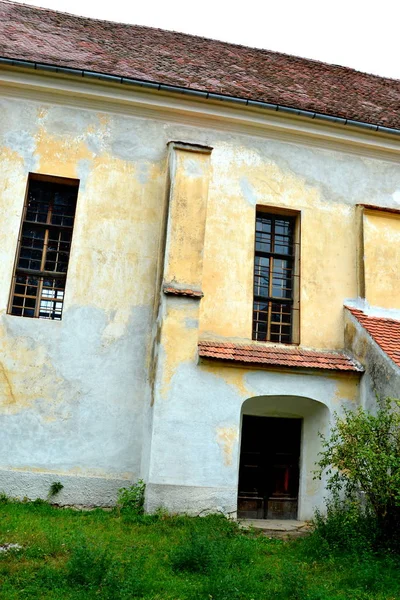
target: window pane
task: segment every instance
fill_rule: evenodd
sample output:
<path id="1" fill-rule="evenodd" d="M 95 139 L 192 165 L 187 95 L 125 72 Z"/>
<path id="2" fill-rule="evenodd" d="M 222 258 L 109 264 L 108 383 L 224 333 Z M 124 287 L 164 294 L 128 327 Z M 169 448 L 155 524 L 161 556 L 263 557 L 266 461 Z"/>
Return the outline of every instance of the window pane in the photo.
<path id="1" fill-rule="evenodd" d="M 28 195 L 25 220 L 35 222 L 46 223 L 50 205 L 52 196 L 50 184 L 44 182 L 34 181 L 30 181 Z"/>
<path id="2" fill-rule="evenodd" d="M 262 217 L 257 217 L 256 224 L 256 252 L 271 252 L 271 233 L 272 223 L 270 219 Z"/>
<path id="3" fill-rule="evenodd" d="M 57 189 L 55 189 L 54 198 L 54 204 L 53 206 L 51 222 L 56 225 L 67 226 L 72 227 L 74 219 L 76 203 L 76 193 L 74 189 L 68 188 L 68 186 L 61 186 Z"/>
<path id="4" fill-rule="evenodd" d="M 57 320 L 61 320 L 62 307 L 64 296 L 65 284 L 65 280 L 58 278 L 45 278 L 43 281 L 39 312 L 39 317 L 48 319 Z"/>
<path id="5" fill-rule="evenodd" d="M 269 303 L 254 302 L 253 321 L 253 338 L 260 341 L 267 341 L 268 316 L 268 309 Z"/>
<path id="6" fill-rule="evenodd" d="M 255 258 L 254 285 L 254 295 L 268 297 L 269 295 L 269 278 L 270 258 L 257 256 Z"/>
<path id="7" fill-rule="evenodd" d="M 294 224 L 293 219 L 287 218 L 289 219 L 275 219 L 274 230 L 275 235 L 274 238 L 274 247 L 273 252 L 281 254 L 293 255 L 294 251 L 293 246 Z"/>
<path id="8" fill-rule="evenodd" d="M 290 261 L 275 258 L 273 259 L 272 278 L 272 296 L 275 298 L 283 298 L 290 299 L 292 298 L 293 280 L 292 265 Z"/>
<path id="9" fill-rule="evenodd" d="M 288 304 L 271 303 L 271 329 L 270 340 L 282 343 L 287 343 L 291 341 L 291 332 L 292 310 L 292 306 Z"/>
<path id="10" fill-rule="evenodd" d="M 27 275 L 18 275 L 15 279 L 14 293 L 11 310 L 11 314 L 22 316 L 33 317 L 34 315 L 36 303 L 38 286 L 38 279 Z"/>

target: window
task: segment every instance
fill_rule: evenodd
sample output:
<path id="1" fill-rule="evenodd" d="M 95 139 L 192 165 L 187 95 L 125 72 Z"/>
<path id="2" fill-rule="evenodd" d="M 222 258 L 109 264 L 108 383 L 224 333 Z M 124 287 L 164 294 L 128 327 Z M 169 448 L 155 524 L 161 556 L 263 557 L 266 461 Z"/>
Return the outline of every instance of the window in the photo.
<path id="1" fill-rule="evenodd" d="M 254 278 L 253 331 L 253 340 L 283 343 L 298 343 L 298 318 L 299 314 L 298 301 L 298 244 L 296 240 L 298 235 L 298 216 L 282 214 L 271 214 L 257 211 L 256 219 Z"/>
<path id="2" fill-rule="evenodd" d="M 74 221 L 78 188 L 78 181 L 31 175 L 28 182 L 28 189 L 23 214 L 12 286 L 9 309 L 9 314 L 27 317 L 57 320 L 61 319 Z"/>

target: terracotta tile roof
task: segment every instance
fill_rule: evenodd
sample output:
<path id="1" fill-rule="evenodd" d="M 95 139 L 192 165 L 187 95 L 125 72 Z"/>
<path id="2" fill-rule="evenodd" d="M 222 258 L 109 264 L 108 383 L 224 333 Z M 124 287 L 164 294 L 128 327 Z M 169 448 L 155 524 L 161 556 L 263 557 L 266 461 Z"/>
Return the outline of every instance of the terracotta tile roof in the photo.
<path id="1" fill-rule="evenodd" d="M 199 352 L 199 356 L 203 358 L 214 359 L 265 366 L 274 366 L 332 370 L 339 371 L 352 371 L 360 372 L 364 369 L 348 356 L 342 353 L 330 351 L 323 351 L 307 350 L 297 347 L 282 347 L 265 345 L 244 345 L 233 343 L 204 341 L 200 341 L 198 345 Z"/>
<path id="2" fill-rule="evenodd" d="M 400 320 L 388 318 L 368 316 L 361 310 L 352 307 L 346 306 L 347 310 L 355 317 L 374 340 L 380 347 L 391 359 L 394 363 L 400 367 Z"/>
<path id="3" fill-rule="evenodd" d="M 4 1 L 0 2 L 0 56 L 100 72 L 220 94 L 261 101 L 400 129 L 400 81 L 366 74 L 352 69 L 270 51 L 252 48 L 159 29 L 90 19 L 30 6 Z"/>

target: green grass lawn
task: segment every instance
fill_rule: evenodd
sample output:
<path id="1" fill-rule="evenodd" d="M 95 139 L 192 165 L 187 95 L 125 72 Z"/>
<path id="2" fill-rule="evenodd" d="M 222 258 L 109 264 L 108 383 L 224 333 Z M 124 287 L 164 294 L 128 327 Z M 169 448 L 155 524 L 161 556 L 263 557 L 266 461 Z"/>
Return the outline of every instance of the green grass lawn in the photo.
<path id="1" fill-rule="evenodd" d="M 128 511 L 76 511 L 69 509 L 59 509 L 40 503 L 2 503 L 0 507 L 0 544 L 18 543 L 23 549 L 0 553 L 0 600 L 23 599 L 73 600 L 84 599 L 121 599 L 140 598 L 155 600 L 385 600 L 400 599 L 400 559 L 394 555 L 378 556 L 368 552 L 346 554 L 326 551 L 315 536 L 289 542 L 270 539 L 262 535 L 241 532 L 234 523 L 216 515 L 200 518 L 160 515 L 139 517 Z"/>

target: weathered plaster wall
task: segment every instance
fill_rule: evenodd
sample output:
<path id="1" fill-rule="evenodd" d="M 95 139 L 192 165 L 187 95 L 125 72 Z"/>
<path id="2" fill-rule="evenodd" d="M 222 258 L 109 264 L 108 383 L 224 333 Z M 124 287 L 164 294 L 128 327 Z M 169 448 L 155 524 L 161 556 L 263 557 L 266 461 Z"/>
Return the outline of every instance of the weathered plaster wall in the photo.
<path id="1" fill-rule="evenodd" d="M 250 304 L 253 283 L 254 217 L 256 205 L 290 208 L 301 212 L 301 219 L 300 340 L 302 345 L 323 348 L 343 348 L 343 328 L 342 307 L 344 298 L 357 297 L 355 204 L 362 202 L 399 204 L 400 174 L 396 165 L 325 150 L 280 143 L 272 140 L 257 140 L 241 137 L 232 145 L 229 141 L 214 145 L 212 157 L 213 177 L 210 186 L 204 264 L 204 299 L 202 303 L 200 327 L 203 335 L 249 339 L 251 335 L 251 322 L 252 316 Z"/>
<path id="2" fill-rule="evenodd" d="M 0 263 L 0 439 L 0 488 L 35 497 L 43 492 L 41 473 L 50 473 L 53 480 L 65 475 L 63 500 L 87 503 L 108 503 L 115 500 L 117 487 L 141 475 L 142 417 L 145 404 L 151 403 L 148 376 L 152 320 L 165 184 L 164 146 L 157 145 L 151 123 L 71 108 L 3 100 L 1 104 L 1 187 L 0 194 L 2 259 Z M 6 312 L 20 221 L 29 171 L 80 179 L 75 228 L 67 281 L 65 306 L 62 321 L 54 322 L 9 316 Z M 21 472 L 35 473 L 24 491 L 18 483 L 25 480 Z"/>
<path id="3" fill-rule="evenodd" d="M 257 408 L 258 414 L 277 416 L 297 416 L 305 418 L 300 505 L 300 518 L 310 518 L 314 507 L 322 503 L 323 487 L 313 480 L 312 473 L 319 446 L 318 431 L 327 429 L 330 414 L 347 406 L 356 406 L 359 398 L 359 376 L 342 377 L 303 372 L 283 372 L 223 366 L 213 362 L 197 364 L 196 349 L 197 339 L 196 330 L 189 325 L 191 313 L 195 310 L 195 300 L 168 297 L 164 302 L 164 312 L 169 331 L 164 330 L 156 388 L 157 401 L 154 406 L 152 446 L 151 450 L 147 499 L 148 511 L 163 506 L 173 511 L 185 511 L 197 514 L 205 510 L 218 510 L 229 513 L 236 513 L 242 408 L 247 399 L 257 397 L 259 401 Z"/>
<path id="4" fill-rule="evenodd" d="M 365 295 L 366 299 L 370 305 L 391 309 L 400 309 L 400 215 L 392 213 L 365 210 L 363 218 L 364 244 Z"/>
<path id="5" fill-rule="evenodd" d="M 357 396 L 358 381 L 322 376 L 229 369 L 215 365 L 196 366 L 198 336 L 249 340 L 251 331 L 255 205 L 285 207 L 301 211 L 301 343 L 306 346 L 337 348 L 343 347 L 342 299 L 356 296 L 355 203 L 395 204 L 399 196 L 400 176 L 396 163 L 275 139 L 169 122 L 167 117 L 147 118 L 119 111 L 107 112 L 107 106 L 93 110 L 58 103 L 2 98 L 0 114 L 0 197 L 2 258 L 0 264 L 0 344 L 1 348 L 0 447 L 1 487 L 12 490 L 25 472 L 31 497 L 43 493 L 44 477 L 68 477 L 70 490 L 77 490 L 84 480 L 85 503 L 109 501 L 118 486 L 143 474 L 149 477 L 149 507 L 164 501 L 167 488 L 170 507 L 175 496 L 182 509 L 181 485 L 187 490 L 185 507 L 204 507 L 212 497 L 219 506 L 235 509 L 241 405 L 251 396 L 299 396 L 323 403 L 330 409 Z M 28 172 L 78 178 L 80 185 L 63 320 L 59 323 L 8 316 L 6 311 Z M 213 146 L 203 255 L 202 286 L 205 296 L 201 302 L 170 297 L 162 300 L 158 319 L 165 324 L 159 349 L 153 409 L 151 405 L 151 356 L 158 302 L 157 286 L 163 240 L 167 174 L 167 144 L 171 139 Z M 185 231 L 193 225 L 194 212 L 184 213 Z M 68 501 L 84 497 L 64 489 Z"/>

